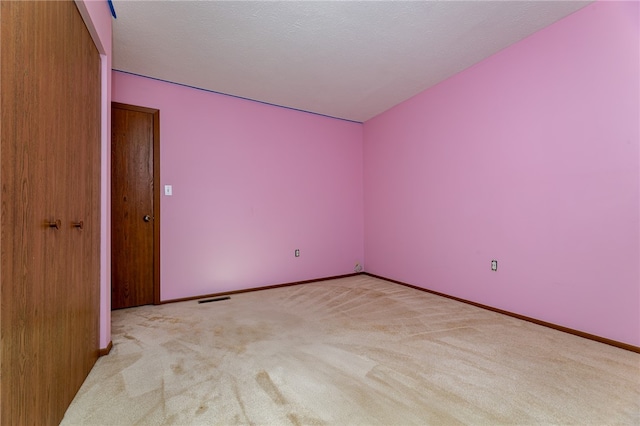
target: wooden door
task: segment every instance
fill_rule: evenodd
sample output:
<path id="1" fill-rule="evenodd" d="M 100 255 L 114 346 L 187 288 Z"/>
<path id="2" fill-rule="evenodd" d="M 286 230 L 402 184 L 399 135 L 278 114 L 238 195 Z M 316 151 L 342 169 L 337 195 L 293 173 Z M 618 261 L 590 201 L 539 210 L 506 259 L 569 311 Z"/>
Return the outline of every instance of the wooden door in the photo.
<path id="1" fill-rule="evenodd" d="M 100 56 L 73 1 L 49 2 L 2 2 L 0 6 L 1 106 L 1 151 L 0 160 L 2 191 L 0 294 L 0 424 L 59 424 L 66 409 L 97 359 L 99 343 L 99 249 L 100 107 Z M 73 226 L 80 221 L 84 224 L 83 230 Z"/>
<path id="2" fill-rule="evenodd" d="M 111 154 L 112 184 L 112 309 L 126 308 L 148 304 L 159 303 L 159 231 L 158 144 L 159 114 L 158 110 L 112 103 L 112 150 Z"/>

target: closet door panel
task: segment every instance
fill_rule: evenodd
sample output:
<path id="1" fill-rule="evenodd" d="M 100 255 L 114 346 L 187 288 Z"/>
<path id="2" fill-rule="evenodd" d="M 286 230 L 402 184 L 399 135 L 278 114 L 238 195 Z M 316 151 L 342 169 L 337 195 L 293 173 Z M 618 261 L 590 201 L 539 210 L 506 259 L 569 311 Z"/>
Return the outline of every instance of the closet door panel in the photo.
<path id="1" fill-rule="evenodd" d="M 0 133 L 2 140 L 0 156 L 1 207 L 0 322 L 0 424 L 57 424 L 97 358 L 99 317 L 99 229 L 100 59 L 74 3 L 70 1 L 57 2 L 1 1 L 0 5 L 1 115 Z M 73 226 L 83 220 L 83 230 Z"/>
<path id="2" fill-rule="evenodd" d="M 71 241 L 70 253 L 71 269 L 75 275 L 71 282 L 70 289 L 71 293 L 69 310 L 73 315 L 73 331 L 71 345 L 75 349 L 76 358 L 72 360 L 77 376 L 74 381 L 79 387 L 97 359 L 99 343 L 99 264 L 100 224 L 99 202 L 100 198 L 100 73 L 100 58 L 91 38 L 85 28 L 79 14 L 75 13 L 74 38 L 76 42 L 69 53 L 75 59 L 67 76 L 69 102 L 67 106 L 68 127 L 71 133 L 68 159 L 73 163 L 72 167 L 67 168 L 69 181 L 74 183 L 69 186 L 69 225 Z M 77 351 L 78 346 L 92 350 Z"/>
<path id="3" fill-rule="evenodd" d="M 64 268 L 52 258 L 55 249 L 62 241 L 61 229 L 50 227 L 48 222 L 57 223 L 64 213 L 56 204 L 54 191 L 63 176 L 56 167 L 49 148 L 50 141 L 59 138 L 62 126 L 48 112 L 52 106 L 50 100 L 56 96 L 57 86 L 48 83 L 41 70 L 48 68 L 55 72 L 55 62 L 46 43 L 36 43 L 37 39 L 30 34 L 36 28 L 43 32 L 49 28 L 50 12 L 42 10 L 33 3 L 1 2 L 2 128 L 1 176 L 2 182 L 2 265 L 0 333 L 2 341 L 1 357 L 2 389 L 2 424 L 35 423 L 34 412 L 53 413 L 57 402 L 46 393 L 54 393 L 53 385 L 56 369 L 48 356 L 56 339 L 58 320 L 54 315 L 53 304 L 56 298 L 46 284 L 64 280 Z M 45 414 L 42 418 L 47 424 L 55 421 L 54 417 Z M 42 388 L 43 392 L 28 392 L 31 386 Z"/>

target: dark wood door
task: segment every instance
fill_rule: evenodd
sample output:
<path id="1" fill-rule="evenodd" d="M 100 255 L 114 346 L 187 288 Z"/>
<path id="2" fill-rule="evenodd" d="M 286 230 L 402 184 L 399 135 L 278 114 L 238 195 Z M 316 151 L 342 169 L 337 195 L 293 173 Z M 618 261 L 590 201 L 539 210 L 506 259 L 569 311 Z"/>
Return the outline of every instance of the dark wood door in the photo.
<path id="1" fill-rule="evenodd" d="M 1 104 L 1 166 L 2 198 L 0 292 L 0 377 L 0 424 L 59 424 L 66 409 L 97 359 L 99 343 L 99 271 L 100 87 L 100 56 L 73 1 L 49 2 L 2 2 L 0 6 Z M 82 221 L 82 229 L 74 225 Z"/>
<path id="2" fill-rule="evenodd" d="M 159 115 L 157 110 L 121 104 L 112 103 L 112 234 L 112 309 L 126 308 L 159 302 L 159 295 L 156 286 L 157 277 L 154 251 L 156 247 L 158 218 L 157 197 L 155 197 L 154 184 L 156 180 L 157 132 Z"/>

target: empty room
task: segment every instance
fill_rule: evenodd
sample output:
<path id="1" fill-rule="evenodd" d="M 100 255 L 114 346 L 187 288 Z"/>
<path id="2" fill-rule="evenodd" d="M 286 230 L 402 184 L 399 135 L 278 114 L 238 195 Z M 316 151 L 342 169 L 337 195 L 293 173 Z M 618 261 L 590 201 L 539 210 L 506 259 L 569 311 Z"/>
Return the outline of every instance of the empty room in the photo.
<path id="1" fill-rule="evenodd" d="M 633 1 L 69 1 L 0 3 L 2 216 L 0 286 L 0 424 L 126 425 L 139 424 L 392 425 L 506 424 L 640 424 L 640 3 Z"/>

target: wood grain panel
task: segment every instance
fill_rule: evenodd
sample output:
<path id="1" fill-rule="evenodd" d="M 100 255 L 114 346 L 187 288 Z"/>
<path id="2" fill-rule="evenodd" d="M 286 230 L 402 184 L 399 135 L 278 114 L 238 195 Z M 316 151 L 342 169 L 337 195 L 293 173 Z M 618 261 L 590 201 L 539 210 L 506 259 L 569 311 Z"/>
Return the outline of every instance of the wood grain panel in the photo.
<path id="1" fill-rule="evenodd" d="M 2 185 L 1 201 L 0 334 L 0 424 L 57 424 L 97 358 L 99 317 L 99 209 L 100 93 L 100 57 L 73 2 L 4 2 L 0 4 L 1 32 L 1 125 L 0 178 Z M 85 228 L 80 232 L 70 225 L 77 217 L 84 218 Z M 59 229 L 49 227 L 48 222 L 60 220 Z"/>

